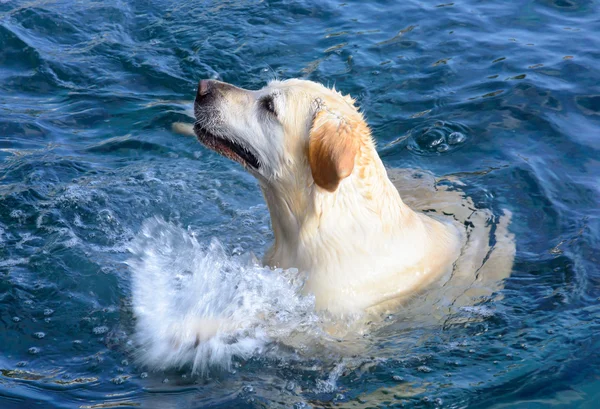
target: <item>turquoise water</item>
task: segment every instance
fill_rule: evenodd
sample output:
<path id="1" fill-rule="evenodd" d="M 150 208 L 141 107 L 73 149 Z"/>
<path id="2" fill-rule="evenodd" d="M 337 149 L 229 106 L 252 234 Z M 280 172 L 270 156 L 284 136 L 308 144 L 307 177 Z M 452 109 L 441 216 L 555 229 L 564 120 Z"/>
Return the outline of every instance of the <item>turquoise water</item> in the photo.
<path id="1" fill-rule="evenodd" d="M 84 408 L 137 406 L 147 408 L 252 407 L 349 407 L 596 408 L 600 403 L 600 264 L 600 180 L 600 3 L 590 0 L 412 2 L 162 1 L 104 1 L 0 0 L 0 408 Z M 132 296 L 133 255 L 157 252 L 170 243 L 175 259 L 206 273 L 194 254 L 262 277 L 236 257 L 252 251 L 260 256 L 272 238 L 267 210 L 255 181 L 237 165 L 203 148 L 195 139 L 171 132 L 171 123 L 185 120 L 199 78 L 217 78 L 247 88 L 258 88 L 273 78 L 302 77 L 329 84 L 355 96 L 372 126 L 383 161 L 390 167 L 427 169 L 437 175 L 457 175 L 477 205 L 499 215 L 504 207 L 512 212 L 517 251 L 513 272 L 498 298 L 448 319 L 445 325 L 419 326 L 399 317 L 370 337 L 368 351 L 352 359 L 332 353 L 301 357 L 263 340 L 257 353 L 233 358 L 230 368 L 212 368 L 203 376 L 193 374 L 191 366 L 152 372 L 138 361 Z M 274 299 L 276 305 L 310 313 L 310 302 L 292 297 L 289 305 Z M 155 274 L 172 268 L 159 256 Z M 456 130 L 466 137 L 457 144 L 449 135 Z"/>

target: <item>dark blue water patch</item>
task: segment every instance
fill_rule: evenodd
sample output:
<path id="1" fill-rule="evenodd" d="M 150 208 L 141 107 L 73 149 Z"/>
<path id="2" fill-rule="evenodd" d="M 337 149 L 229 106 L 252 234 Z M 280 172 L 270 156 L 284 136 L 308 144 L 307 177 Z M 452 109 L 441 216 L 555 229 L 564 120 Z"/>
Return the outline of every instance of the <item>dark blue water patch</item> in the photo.
<path id="1" fill-rule="evenodd" d="M 582 110 L 584 114 L 589 115 L 600 115 L 600 95 L 584 95 L 575 97 L 575 101 L 578 107 Z"/>
<path id="2" fill-rule="evenodd" d="M 17 71 L 30 70 L 34 70 L 40 65 L 42 60 L 39 55 L 34 49 L 30 47 L 14 33 L 4 26 L 0 26 L 0 41 L 2 41 L 3 47 L 3 51 L 0 62 L 2 66 L 3 77 L 7 75 L 7 73 L 16 73 Z"/>

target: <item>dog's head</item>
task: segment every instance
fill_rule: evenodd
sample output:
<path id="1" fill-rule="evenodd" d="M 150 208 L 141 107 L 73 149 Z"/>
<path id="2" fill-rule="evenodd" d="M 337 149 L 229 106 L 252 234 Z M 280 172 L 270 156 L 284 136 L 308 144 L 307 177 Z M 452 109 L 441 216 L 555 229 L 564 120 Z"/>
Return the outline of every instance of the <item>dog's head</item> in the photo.
<path id="1" fill-rule="evenodd" d="M 351 98 L 311 81 L 293 79 L 285 81 L 274 81 L 258 91 L 245 90 L 226 83 L 212 80 L 202 80 L 199 84 L 194 109 L 196 120 L 194 131 L 202 143 L 225 156 L 240 163 L 261 181 L 268 184 L 287 179 L 298 181 L 313 180 L 316 185 L 330 192 L 334 192 L 343 179 L 351 175 L 363 146 L 372 144 L 369 130 Z"/>

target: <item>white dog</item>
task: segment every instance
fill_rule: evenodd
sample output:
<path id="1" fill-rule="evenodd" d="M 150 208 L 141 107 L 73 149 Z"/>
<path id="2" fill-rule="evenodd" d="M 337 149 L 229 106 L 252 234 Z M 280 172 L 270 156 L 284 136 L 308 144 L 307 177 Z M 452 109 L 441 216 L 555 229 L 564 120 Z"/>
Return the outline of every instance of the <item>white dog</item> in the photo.
<path id="1" fill-rule="evenodd" d="M 269 209 L 275 241 L 263 260 L 266 265 L 284 268 L 294 267 L 308 275 L 303 291 L 314 294 L 317 308 L 341 315 L 379 311 L 392 307 L 434 285 L 448 288 L 446 296 L 456 299 L 483 280 L 491 285 L 485 286 L 488 294 L 495 288 L 493 284 L 509 275 L 515 250 L 513 237 L 508 232 L 509 213 L 502 218 L 495 228 L 495 247 L 489 246 L 491 213 L 478 210 L 460 192 L 434 188 L 426 192 L 426 197 L 413 197 L 419 186 L 406 190 L 407 182 L 415 178 L 396 175 L 397 186 L 391 181 L 377 153 L 369 128 L 351 98 L 311 81 L 293 79 L 285 81 L 274 81 L 262 89 L 251 91 L 213 80 L 200 81 L 194 107 L 196 122 L 192 130 L 204 145 L 241 164 L 258 180 Z M 444 207 L 453 209 L 454 217 L 430 216 L 411 209 L 405 202 L 413 202 L 416 208 L 444 211 Z M 211 335 L 199 330 L 201 340 Z M 399 189 L 408 195 L 403 202 Z M 185 126 L 178 125 L 180 131 L 185 133 Z M 470 217 L 475 223 L 464 223 Z M 483 274 L 487 262 L 488 275 Z"/>

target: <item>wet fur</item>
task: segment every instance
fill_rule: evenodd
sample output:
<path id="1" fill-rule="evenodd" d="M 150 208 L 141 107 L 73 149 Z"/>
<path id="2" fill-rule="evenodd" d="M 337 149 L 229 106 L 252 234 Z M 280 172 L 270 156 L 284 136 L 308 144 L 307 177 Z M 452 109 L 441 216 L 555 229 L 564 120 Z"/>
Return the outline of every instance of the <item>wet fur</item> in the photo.
<path id="1" fill-rule="evenodd" d="M 351 98 L 313 82 L 300 80 L 272 81 L 267 87 L 257 91 L 248 91 L 237 88 L 222 95 L 211 109 L 219 113 L 219 121 L 197 118 L 208 123 L 220 134 L 225 134 L 256 149 L 264 166 L 260 170 L 249 170 L 258 180 L 268 206 L 275 237 L 274 245 L 266 252 L 263 263 L 272 267 L 297 268 L 308 276 L 303 292 L 314 294 L 317 308 L 341 316 L 392 311 L 417 296 L 432 294 L 424 314 L 434 314 L 433 307 L 441 316 L 454 307 L 473 303 L 491 295 L 510 273 L 515 252 L 514 237 L 507 231 L 511 215 L 507 212 L 497 221 L 489 211 L 476 209 L 471 200 L 459 191 L 436 186 L 434 177 L 427 174 L 430 185 L 425 186 L 412 176 L 414 171 L 386 170 L 377 153 L 370 130 Z M 265 95 L 277 95 L 278 121 L 265 122 L 254 104 Z M 174 131 L 193 135 L 192 125 L 174 124 Z M 211 321 L 211 334 L 199 330 L 199 339 L 206 339 L 219 330 Z M 495 223 L 495 245 L 490 247 L 490 237 Z M 425 214 L 423 210 L 436 211 Z"/>

